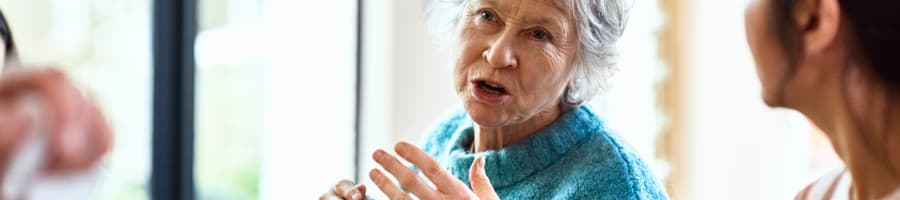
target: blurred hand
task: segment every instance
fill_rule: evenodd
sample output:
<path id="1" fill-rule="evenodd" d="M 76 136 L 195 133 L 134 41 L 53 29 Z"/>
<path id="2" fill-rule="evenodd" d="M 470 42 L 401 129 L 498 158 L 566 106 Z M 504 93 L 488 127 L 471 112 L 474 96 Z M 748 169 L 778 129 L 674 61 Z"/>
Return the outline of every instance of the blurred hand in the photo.
<path id="1" fill-rule="evenodd" d="M 4 177 L 13 152 L 29 132 L 33 121 L 28 114 L 18 110 L 18 104 L 25 95 L 35 95 L 42 101 L 44 114 L 48 140 L 48 153 L 46 163 L 43 170 L 48 173 L 58 173 L 82 170 L 92 167 L 111 147 L 112 133 L 102 113 L 90 100 L 79 91 L 61 70 L 52 68 L 42 69 L 21 69 L 14 71 L 9 71 L 0 78 L 0 178 Z"/>
<path id="2" fill-rule="evenodd" d="M 366 189 L 364 185 L 358 185 L 354 186 L 353 182 L 348 180 L 342 180 L 337 183 L 327 192 L 320 196 L 319 200 L 336 200 L 340 199 L 349 200 L 361 200 L 365 199 L 366 195 Z"/>
<path id="3" fill-rule="evenodd" d="M 484 170 L 484 157 L 478 157 L 473 163 L 470 169 L 470 181 L 472 190 L 441 167 L 437 161 L 414 145 L 405 142 L 401 142 L 395 145 L 395 150 L 404 160 L 408 161 L 421 170 L 435 187 L 433 188 L 425 183 L 416 172 L 405 166 L 395 157 L 382 150 L 377 150 L 373 155 L 373 159 L 392 175 L 396 178 L 402 187 L 421 199 L 499 199 L 490 182 Z M 390 180 L 384 173 L 377 169 L 372 169 L 369 176 L 390 199 L 413 199 Z"/>

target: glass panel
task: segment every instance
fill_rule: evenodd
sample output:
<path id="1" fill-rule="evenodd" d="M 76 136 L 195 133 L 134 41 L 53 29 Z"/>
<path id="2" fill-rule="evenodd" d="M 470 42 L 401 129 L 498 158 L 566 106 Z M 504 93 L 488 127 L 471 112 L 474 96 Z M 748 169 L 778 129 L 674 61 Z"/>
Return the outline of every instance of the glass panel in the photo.
<path id="1" fill-rule="evenodd" d="M 250 28 L 259 22 L 261 1 L 255 0 L 239 1 L 201 0 L 199 12 L 200 31 L 195 46 L 197 62 L 196 101 L 195 176 L 198 190 L 197 194 L 200 199 L 252 199 L 258 196 L 260 146 L 258 134 L 262 128 L 262 101 L 260 93 L 263 89 L 263 63 L 258 54 L 247 54 L 256 51 L 252 34 L 256 29 Z"/>
<path id="2" fill-rule="evenodd" d="M 355 115 L 356 1 L 268 0 L 200 0 L 200 31 L 195 45 L 197 62 L 197 124 L 195 169 L 199 199 L 281 199 L 287 197 L 316 198 L 336 180 L 352 178 L 354 144 L 353 131 Z"/>
<path id="3" fill-rule="evenodd" d="M 151 127 L 152 85 L 151 56 L 151 0 L 32 0 L 26 1 L 6 0 L 0 2 L 0 6 L 8 19 L 23 63 L 55 63 L 69 73 L 72 79 L 87 91 L 100 106 L 108 118 L 115 133 L 113 149 L 102 165 L 99 190 L 96 194 L 98 199 L 144 199 L 148 197 L 146 191 L 150 173 Z"/>

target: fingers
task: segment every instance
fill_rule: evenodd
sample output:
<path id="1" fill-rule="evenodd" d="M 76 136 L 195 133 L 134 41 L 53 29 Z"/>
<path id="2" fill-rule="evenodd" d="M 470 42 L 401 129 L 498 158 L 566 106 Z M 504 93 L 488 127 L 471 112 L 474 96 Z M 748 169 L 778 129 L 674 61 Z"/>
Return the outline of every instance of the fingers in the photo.
<path id="1" fill-rule="evenodd" d="M 66 102 L 52 102 L 48 104 L 63 103 L 70 103 L 69 111 L 55 112 L 61 117 L 55 118 L 62 121 L 58 125 L 62 127 L 62 131 L 55 131 L 50 133 L 53 154 L 50 165 L 50 169 L 60 171 L 69 171 L 87 168 L 94 160 L 95 154 L 90 150 L 99 147 L 97 139 L 91 136 L 95 134 L 91 128 L 95 116 L 95 108 L 78 94 L 73 94 L 61 100 Z M 66 91 L 68 92 L 77 93 L 77 91 Z"/>
<path id="2" fill-rule="evenodd" d="M 97 107 L 86 98 L 72 83 L 61 70 L 52 68 L 10 71 L 4 75 L 0 82 L 0 97 L 5 101 L 17 101 L 24 94 L 34 94 L 39 96 L 46 114 L 43 119 L 38 119 L 46 124 L 50 147 L 47 169 L 54 171 L 66 171 L 83 169 L 91 166 L 111 148 L 111 132 L 104 117 Z"/>
<path id="3" fill-rule="evenodd" d="M 52 122 L 49 126 L 51 134 L 55 134 L 67 131 L 74 128 L 71 124 L 77 124 L 72 122 L 77 117 L 71 116 L 80 111 L 77 106 L 82 104 L 78 98 L 80 94 L 71 84 L 63 72 L 58 69 L 50 68 L 45 69 L 27 70 L 19 70 L 12 73 L 6 73 L 0 81 L 0 96 L 12 101 L 18 101 L 17 97 L 21 97 L 23 93 L 34 93 L 42 97 L 43 102 L 48 115 L 46 120 Z"/>
<path id="4" fill-rule="evenodd" d="M 396 200 L 400 199 L 401 200 L 413 199 L 408 195 L 396 185 L 385 175 L 381 171 L 377 169 L 372 169 L 369 174 L 370 178 L 378 187 L 389 199 Z M 424 198 L 420 196 L 420 199 L 434 199 L 432 198 Z"/>
<path id="5" fill-rule="evenodd" d="M 10 152 L 13 148 L 26 134 L 24 134 L 31 125 L 31 119 L 27 116 L 17 112 L 13 110 L 0 109 L 0 148 L 1 152 Z"/>
<path id="6" fill-rule="evenodd" d="M 354 183 L 348 180 L 341 180 L 336 184 L 332 187 L 332 191 L 339 196 L 344 196 L 350 193 L 350 191 L 354 189 Z"/>
<path id="7" fill-rule="evenodd" d="M 40 94 L 48 114 L 51 155 L 48 169 L 56 171 L 73 171 L 88 168 L 105 153 L 109 145 L 109 130 L 98 108 L 91 102 L 61 73 L 50 71 L 46 77 L 44 85 L 45 91 Z"/>
<path id="8" fill-rule="evenodd" d="M 470 169 L 470 181 L 473 192 L 482 200 L 489 199 L 499 199 L 499 198 L 492 186 L 489 179 L 486 174 L 484 168 L 484 157 L 478 157 L 473 163 Z"/>
<path id="9" fill-rule="evenodd" d="M 397 154 L 414 165 L 421 170 L 424 175 L 438 188 L 441 188 L 448 191 L 458 191 L 467 187 L 441 167 L 441 166 L 436 160 L 412 144 L 405 142 L 400 142 L 394 147 Z"/>
<path id="10" fill-rule="evenodd" d="M 12 71 L 3 74 L 2 78 L 0 78 L 0 93 L 4 96 L 13 95 L 20 92 L 37 90 L 42 91 L 52 89 L 52 87 L 46 87 L 54 84 L 47 84 L 53 80 L 60 80 L 65 79 L 64 73 L 58 69 L 52 68 L 45 68 L 43 69 L 34 69 L 24 70 L 24 69 Z"/>
<path id="11" fill-rule="evenodd" d="M 436 195 L 433 189 L 429 186 L 411 169 L 402 164 L 397 158 L 389 154 L 383 150 L 379 149 L 373 155 L 373 159 L 396 178 L 400 185 L 422 199 L 435 199 Z"/>
<path id="12" fill-rule="evenodd" d="M 333 187 L 332 191 L 339 197 L 343 199 L 359 200 L 363 199 L 364 195 L 364 191 L 360 191 L 357 186 L 354 186 L 353 182 L 348 180 L 341 180 Z M 364 185 L 363 188 L 364 190 Z"/>
<path id="13" fill-rule="evenodd" d="M 95 104 L 88 102 L 89 106 L 88 108 L 90 115 L 88 116 L 90 120 L 89 126 L 87 134 L 91 141 L 89 147 L 91 147 L 88 152 L 88 159 L 85 160 L 87 165 L 91 166 L 100 160 L 100 158 L 111 150 L 113 141 L 113 136 L 112 131 L 105 117 L 101 111 Z"/>
<path id="14" fill-rule="evenodd" d="M 360 199 L 365 199 L 367 195 L 366 194 L 366 189 L 365 185 L 360 184 L 356 186 L 356 190 L 359 191 L 359 192 L 361 195 Z"/>
<path id="15" fill-rule="evenodd" d="M 323 194 L 319 197 L 319 200 L 340 200 L 344 199 L 340 197 L 332 191 L 329 191 Z"/>
<path id="16" fill-rule="evenodd" d="M 5 101 L 18 102 L 26 95 L 35 95 L 39 96 L 44 110 L 42 112 L 47 114 L 41 119 L 42 123 L 47 121 L 47 129 L 50 138 L 51 154 L 49 157 L 51 167 L 60 161 L 68 151 L 59 147 L 63 146 L 64 139 L 57 139 L 64 135 L 70 135 L 62 132 L 72 132 L 75 128 L 77 117 L 71 116 L 77 113 L 82 113 L 78 106 L 84 104 L 78 101 L 77 96 L 72 94 L 73 86 L 68 86 L 68 81 L 64 74 L 57 69 L 38 69 L 36 70 L 22 70 L 12 71 L 4 75 L 0 82 L 0 95 Z M 24 99 L 28 101 L 35 101 L 28 99 Z"/>
<path id="17" fill-rule="evenodd" d="M 27 130 L 31 125 L 31 119 L 12 110 L 0 109 L 0 178 L 4 177 L 3 174 L 6 170 L 6 167 L 11 158 L 13 151 L 18 148 L 19 144 L 27 134 Z"/>
<path id="18" fill-rule="evenodd" d="M 354 186 L 352 181 L 346 180 L 342 180 L 337 183 L 327 192 L 323 194 L 318 198 L 321 200 L 361 200 L 365 199 L 365 192 L 366 188 L 362 184 Z"/>

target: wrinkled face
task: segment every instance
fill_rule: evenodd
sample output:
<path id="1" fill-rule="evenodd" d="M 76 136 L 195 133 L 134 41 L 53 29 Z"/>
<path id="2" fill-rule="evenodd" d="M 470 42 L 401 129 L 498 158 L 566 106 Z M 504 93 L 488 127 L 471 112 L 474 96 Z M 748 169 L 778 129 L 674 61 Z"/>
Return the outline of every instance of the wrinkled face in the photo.
<path id="1" fill-rule="evenodd" d="M 564 7 L 554 1 L 544 0 L 475 0 L 468 3 L 460 33 L 460 52 L 455 68 L 456 89 L 468 113 L 477 124 L 484 127 L 500 127 L 520 124 L 542 111 L 557 108 L 566 86 L 570 81 L 572 76 L 574 56 L 578 45 L 578 41 L 574 23 Z"/>
<path id="2" fill-rule="evenodd" d="M 785 86 L 791 77 L 788 60 L 783 47 L 778 38 L 772 18 L 774 17 L 772 7 L 773 0 L 755 0 L 747 9 L 745 15 L 745 25 L 747 41 L 755 61 L 759 79 L 762 85 L 762 95 L 764 102 L 770 106 L 784 106 L 784 95 Z"/>

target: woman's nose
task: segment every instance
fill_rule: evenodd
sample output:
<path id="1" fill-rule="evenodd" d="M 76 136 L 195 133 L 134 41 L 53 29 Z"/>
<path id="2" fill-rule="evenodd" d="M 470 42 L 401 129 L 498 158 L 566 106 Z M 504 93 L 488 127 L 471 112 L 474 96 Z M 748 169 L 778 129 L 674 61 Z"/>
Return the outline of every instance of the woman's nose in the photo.
<path id="1" fill-rule="evenodd" d="M 486 61 L 493 67 L 498 68 L 512 68 L 517 67 L 517 56 L 511 38 L 507 37 L 500 37 L 487 49 L 483 52 L 483 56 Z"/>

